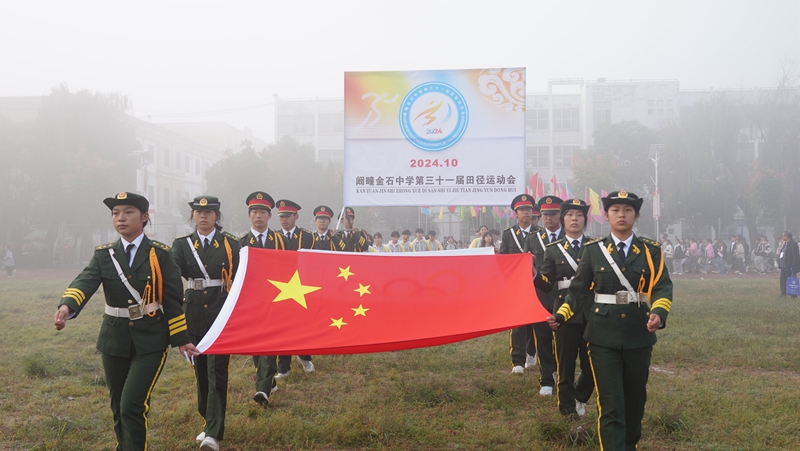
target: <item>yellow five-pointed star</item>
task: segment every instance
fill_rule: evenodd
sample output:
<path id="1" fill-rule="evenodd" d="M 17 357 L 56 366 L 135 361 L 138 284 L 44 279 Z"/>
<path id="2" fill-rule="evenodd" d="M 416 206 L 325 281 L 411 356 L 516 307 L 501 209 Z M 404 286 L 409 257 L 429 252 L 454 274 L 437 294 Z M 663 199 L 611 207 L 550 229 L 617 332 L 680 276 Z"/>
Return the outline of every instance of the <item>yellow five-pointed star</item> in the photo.
<path id="1" fill-rule="evenodd" d="M 354 316 L 359 316 L 357 315 L 366 316 L 366 311 L 371 310 L 368 308 L 364 308 L 363 305 L 360 304 L 358 308 L 350 308 L 355 312 Z"/>
<path id="2" fill-rule="evenodd" d="M 309 286 L 302 285 L 299 276 L 299 271 L 296 270 L 289 282 L 283 282 L 267 280 L 281 291 L 272 302 L 277 302 L 289 299 L 292 299 L 304 308 L 308 309 L 304 295 L 321 289 L 321 287 Z"/>
<path id="3" fill-rule="evenodd" d="M 343 322 L 343 317 L 338 319 L 331 318 L 332 322 L 333 323 L 329 326 L 331 327 L 335 326 L 336 327 L 340 330 L 343 325 L 347 325 L 348 323 Z"/>
<path id="4" fill-rule="evenodd" d="M 350 270 L 350 266 L 346 267 L 348 268 L 339 268 L 340 272 L 340 274 L 336 277 L 342 277 L 347 281 L 349 276 L 354 275 Z"/>
<path id="5" fill-rule="evenodd" d="M 359 288 L 358 288 L 353 291 L 359 292 L 361 298 L 365 294 L 371 294 L 370 290 L 369 292 L 370 285 L 365 286 L 360 283 L 359 284 Z"/>

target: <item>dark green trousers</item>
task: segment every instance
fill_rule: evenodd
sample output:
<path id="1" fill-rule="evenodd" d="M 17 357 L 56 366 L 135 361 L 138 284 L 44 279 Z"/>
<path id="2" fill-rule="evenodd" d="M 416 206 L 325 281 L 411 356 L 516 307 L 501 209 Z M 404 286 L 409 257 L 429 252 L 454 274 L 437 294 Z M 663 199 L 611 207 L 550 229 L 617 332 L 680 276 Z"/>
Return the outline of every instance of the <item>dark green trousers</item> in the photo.
<path id="1" fill-rule="evenodd" d="M 118 444 L 117 449 L 123 451 L 147 451 L 147 441 L 148 423 L 147 416 L 150 409 L 150 396 L 154 386 L 162 370 L 167 357 L 167 350 L 137 356 L 132 348 L 132 357 L 117 357 L 101 353 L 105 376 L 111 399 L 110 404 L 113 416 L 114 428 Z"/>
<path id="2" fill-rule="evenodd" d="M 291 355 L 285 356 L 287 355 L 278 356 L 278 368 L 280 373 L 285 373 L 290 371 L 291 363 Z M 311 361 L 313 358 L 309 355 L 303 355 L 298 357 L 304 360 Z"/>
<path id="3" fill-rule="evenodd" d="M 510 330 L 510 353 L 512 362 L 512 366 L 524 366 L 526 359 L 526 354 L 532 355 L 532 356 L 536 354 L 535 342 L 533 335 L 533 325 L 526 325 Z"/>
<path id="4" fill-rule="evenodd" d="M 230 355 L 199 355 L 194 358 L 194 368 L 197 386 L 198 411 L 205 422 L 204 431 L 207 437 L 212 437 L 221 441 L 224 437 L 228 382 L 228 377 L 230 361 Z M 196 345 L 202 337 L 190 336 Z"/>
<path id="5" fill-rule="evenodd" d="M 598 430 L 602 451 L 634 451 L 641 436 L 641 427 L 647 395 L 646 390 L 652 351 L 652 346 L 633 349 L 619 349 L 603 347 L 588 343 L 588 354 L 596 386 L 598 413 Z"/>
<path id="6" fill-rule="evenodd" d="M 553 387 L 555 384 L 554 373 L 556 370 L 556 366 L 553 345 L 553 338 L 554 334 L 552 330 L 546 322 L 542 322 L 533 324 L 533 331 L 538 364 L 541 372 L 540 381 L 540 386 L 545 387 Z"/>
<path id="7" fill-rule="evenodd" d="M 276 382 L 274 378 L 277 372 L 276 356 L 253 356 L 254 364 L 256 368 L 256 392 L 265 392 L 269 397 L 272 387 L 276 386 Z"/>
<path id="8" fill-rule="evenodd" d="M 564 415 L 576 415 L 575 400 L 586 403 L 591 396 L 594 387 L 594 383 L 588 357 L 586 343 L 583 337 L 585 329 L 585 323 L 567 323 L 562 325 L 556 330 L 554 342 L 557 371 L 557 395 L 559 410 Z M 575 373 L 577 358 L 580 362 L 581 373 L 576 380 Z"/>

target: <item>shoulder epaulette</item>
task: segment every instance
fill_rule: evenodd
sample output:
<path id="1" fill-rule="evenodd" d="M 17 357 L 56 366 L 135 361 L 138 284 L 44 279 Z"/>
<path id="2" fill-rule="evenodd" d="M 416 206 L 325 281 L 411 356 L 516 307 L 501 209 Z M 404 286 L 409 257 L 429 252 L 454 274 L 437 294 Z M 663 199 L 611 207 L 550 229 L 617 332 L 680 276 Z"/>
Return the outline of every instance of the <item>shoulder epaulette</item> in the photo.
<path id="1" fill-rule="evenodd" d="M 245 238 L 250 232 L 248 232 L 246 233 L 241 236 L 236 239 L 239 240 L 239 241 Z"/>
<path id="2" fill-rule="evenodd" d="M 159 248 L 166 251 L 170 251 L 170 247 L 167 245 L 157 241 L 153 240 L 150 241 L 151 246 L 158 248 Z"/>
<path id="3" fill-rule="evenodd" d="M 661 247 L 661 243 L 647 238 L 639 237 L 641 241 L 642 241 L 647 244 L 657 247 Z"/>
<path id="4" fill-rule="evenodd" d="M 188 233 L 190 234 L 186 234 L 182 236 L 179 236 L 174 239 L 178 240 L 176 239 L 182 239 L 186 238 L 191 237 L 191 235 L 194 233 Z"/>
<path id="5" fill-rule="evenodd" d="M 301 227 L 298 227 L 297 230 L 307 234 L 311 234 L 312 233 L 308 230 Z"/>
<path id="6" fill-rule="evenodd" d="M 505 228 L 504 231 L 510 230 L 513 229 L 514 226 L 512 226 Z"/>
<path id="7" fill-rule="evenodd" d="M 549 247 L 553 245 L 562 244 L 566 241 L 566 238 L 563 238 L 559 239 L 550 243 L 546 244 L 545 247 Z"/>
<path id="8" fill-rule="evenodd" d="M 110 243 L 109 243 L 101 245 L 96 247 L 95 250 L 99 250 L 111 248 L 113 246 L 114 242 Z"/>
<path id="9" fill-rule="evenodd" d="M 601 238 L 595 238 L 590 240 L 585 243 L 584 242 L 584 246 L 592 244 L 597 243 L 603 242 L 604 238 L 600 237 Z"/>
<path id="10" fill-rule="evenodd" d="M 228 232 L 223 231 L 222 234 L 224 236 L 232 240 L 234 240 L 238 241 L 239 239 L 234 235 Z"/>

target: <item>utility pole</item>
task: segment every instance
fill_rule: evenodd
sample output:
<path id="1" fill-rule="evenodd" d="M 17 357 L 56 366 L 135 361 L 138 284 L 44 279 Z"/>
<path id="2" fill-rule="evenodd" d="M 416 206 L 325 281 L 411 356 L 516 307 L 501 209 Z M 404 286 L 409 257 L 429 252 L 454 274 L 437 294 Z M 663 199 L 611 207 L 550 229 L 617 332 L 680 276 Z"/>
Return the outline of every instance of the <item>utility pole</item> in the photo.
<path id="1" fill-rule="evenodd" d="M 651 161 L 654 163 L 655 171 L 655 178 L 651 177 L 655 187 L 653 195 L 653 216 L 655 224 L 655 240 L 660 241 L 659 228 L 659 219 L 661 215 L 661 209 L 660 192 L 658 188 L 658 163 L 665 144 L 650 144 Z"/>

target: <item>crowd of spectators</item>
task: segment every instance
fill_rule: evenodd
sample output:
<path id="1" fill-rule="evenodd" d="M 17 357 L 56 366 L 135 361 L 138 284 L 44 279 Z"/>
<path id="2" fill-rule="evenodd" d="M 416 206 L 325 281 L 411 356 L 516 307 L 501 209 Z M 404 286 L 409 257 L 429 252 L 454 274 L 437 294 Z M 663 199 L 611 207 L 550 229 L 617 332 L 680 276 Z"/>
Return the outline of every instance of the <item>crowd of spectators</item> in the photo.
<path id="1" fill-rule="evenodd" d="M 750 272 L 758 274 L 765 274 L 777 271 L 777 254 L 771 248 L 768 238 L 763 235 L 759 235 L 752 249 L 745 237 L 740 235 L 732 235 L 729 243 L 721 239 L 712 239 L 697 240 L 690 238 L 684 238 L 666 239 L 662 244 L 665 257 L 665 262 L 672 275 L 682 275 L 690 273 L 707 274 L 705 273 L 721 274 L 734 273 L 740 275 Z"/>

